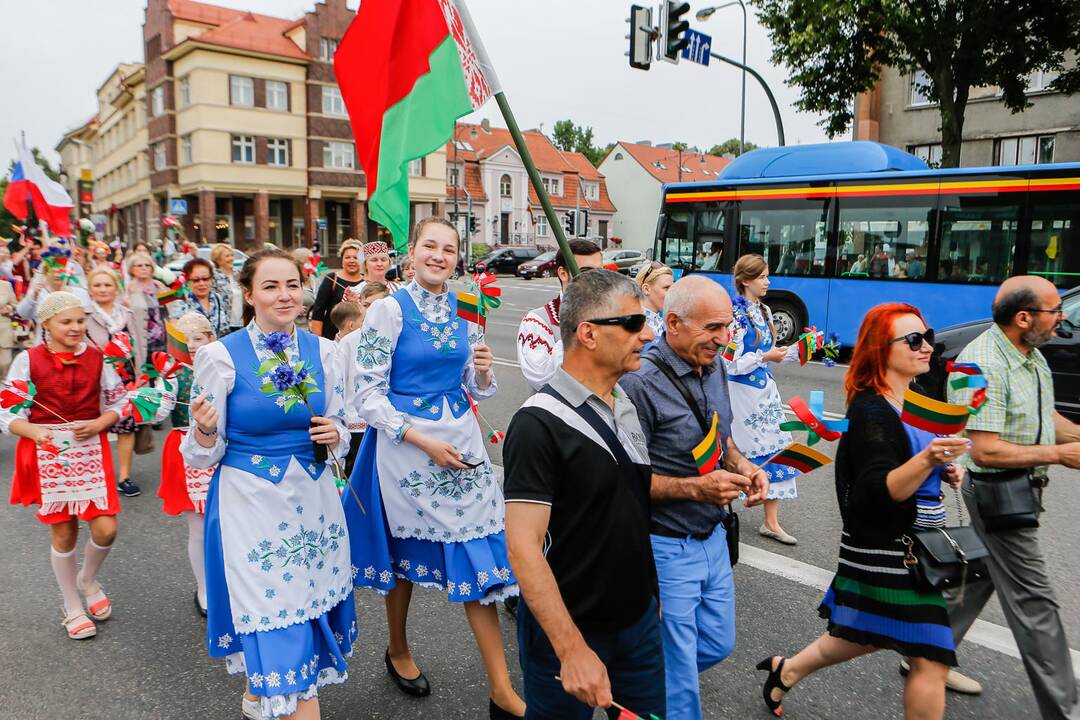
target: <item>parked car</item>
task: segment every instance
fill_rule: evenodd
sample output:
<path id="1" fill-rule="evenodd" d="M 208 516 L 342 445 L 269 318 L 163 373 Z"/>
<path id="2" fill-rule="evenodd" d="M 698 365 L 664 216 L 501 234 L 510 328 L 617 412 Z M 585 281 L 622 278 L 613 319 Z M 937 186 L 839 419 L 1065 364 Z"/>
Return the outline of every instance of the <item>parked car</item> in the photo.
<path id="1" fill-rule="evenodd" d="M 603 252 L 603 266 L 609 268 L 614 264 L 617 271 L 623 274 L 630 274 L 632 267 L 641 263 L 646 259 L 643 252 L 638 250 L 609 249 Z"/>
<path id="2" fill-rule="evenodd" d="M 516 274 L 519 265 L 540 255 L 540 251 L 533 247 L 504 247 L 497 250 L 485 257 L 475 261 L 469 265 L 468 269 L 470 273 L 487 271 L 494 274 L 503 273 Z"/>
<path id="3" fill-rule="evenodd" d="M 171 271 L 177 273 L 181 272 L 184 265 L 187 261 L 191 259 L 191 255 L 183 255 L 167 263 L 166 268 Z M 234 248 L 234 259 L 233 263 L 234 269 L 234 273 L 239 273 L 248 257 L 248 255 L 242 251 Z M 203 245 L 198 248 L 198 256 L 210 262 L 212 246 L 208 245 Z"/>
<path id="4" fill-rule="evenodd" d="M 524 279 L 531 279 L 535 277 L 548 278 L 556 275 L 556 251 L 549 251 L 541 254 L 531 260 L 525 262 L 518 266 L 517 275 Z"/>
<path id="5" fill-rule="evenodd" d="M 1054 338 L 1040 349 L 1049 364 L 1053 376 L 1056 409 L 1064 415 L 1075 421 L 1080 421 L 1080 288 L 1074 288 L 1062 297 L 1065 315 Z M 937 398 L 944 399 L 946 378 L 945 365 L 947 361 L 955 360 L 963 348 L 991 325 L 992 320 L 986 319 L 961 324 L 942 329 L 936 333 L 934 354 L 931 359 L 931 371 L 918 379 L 925 390 Z"/>

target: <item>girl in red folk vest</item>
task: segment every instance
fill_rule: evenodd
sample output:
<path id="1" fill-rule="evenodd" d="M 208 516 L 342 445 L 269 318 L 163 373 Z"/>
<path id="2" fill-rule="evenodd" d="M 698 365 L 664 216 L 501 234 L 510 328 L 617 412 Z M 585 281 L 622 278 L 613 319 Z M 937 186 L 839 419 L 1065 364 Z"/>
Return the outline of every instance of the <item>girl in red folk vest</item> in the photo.
<path id="1" fill-rule="evenodd" d="M 163 501 L 163 512 L 169 515 L 182 515 L 185 519 L 188 531 L 187 552 L 196 583 L 194 605 L 203 618 L 207 616 L 206 603 L 204 552 L 204 509 L 210 481 L 216 469 L 216 464 L 208 468 L 193 468 L 184 463 L 180 450 L 180 445 L 190 426 L 189 409 L 193 371 L 185 366 L 177 375 L 177 403 L 171 417 L 173 428 L 165 441 L 162 457 L 162 477 L 158 495 Z M 200 313 L 185 313 L 175 323 L 177 329 L 184 333 L 188 349 L 194 358 L 200 348 L 214 341 L 215 337 L 209 320 Z"/>
<path id="2" fill-rule="evenodd" d="M 97 581 L 97 573 L 115 541 L 120 506 L 106 431 L 120 419 L 127 392 L 114 368 L 103 361 L 103 353 L 85 344 L 86 313 L 78 296 L 60 290 L 47 296 L 37 307 L 36 317 L 45 334 L 45 341 L 14 359 L 7 381 L 26 380 L 36 387 L 33 405 L 19 410 L 0 410 L 0 430 L 20 437 L 16 452 L 11 504 L 39 505 L 37 518 L 51 528 L 51 563 L 64 600 L 64 625 L 71 639 L 85 639 L 96 635 L 96 621 L 109 619 L 113 606 Z M 89 523 L 90 529 L 81 571 L 77 568 L 76 545 L 80 519 Z"/>

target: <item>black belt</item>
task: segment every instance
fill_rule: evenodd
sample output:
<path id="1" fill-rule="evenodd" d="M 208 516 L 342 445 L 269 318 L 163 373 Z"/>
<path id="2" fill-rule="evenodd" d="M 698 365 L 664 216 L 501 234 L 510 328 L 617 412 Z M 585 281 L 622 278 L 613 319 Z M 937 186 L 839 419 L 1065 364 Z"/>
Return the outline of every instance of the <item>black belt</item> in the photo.
<path id="1" fill-rule="evenodd" d="M 673 531 L 653 521 L 650 527 L 650 534 L 669 538 L 684 539 L 688 537 L 698 541 L 703 541 L 711 537 L 712 532 L 700 533 L 693 533 Z"/>

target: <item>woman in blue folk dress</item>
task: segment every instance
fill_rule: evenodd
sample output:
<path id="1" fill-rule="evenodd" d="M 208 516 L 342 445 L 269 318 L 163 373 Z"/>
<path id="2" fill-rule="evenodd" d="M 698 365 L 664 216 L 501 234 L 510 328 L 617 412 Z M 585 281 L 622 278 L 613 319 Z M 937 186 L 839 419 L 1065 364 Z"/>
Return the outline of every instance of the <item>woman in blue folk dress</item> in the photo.
<path id="1" fill-rule="evenodd" d="M 212 657 L 225 657 L 228 673 L 244 673 L 248 681 L 242 709 L 246 718 L 290 717 L 306 720 L 319 717 L 318 688 L 347 679 L 346 661 L 357 635 L 349 545 L 341 503 L 330 465 L 316 461 L 313 443 L 325 445 L 340 458 L 346 454 L 349 437 L 344 424 L 342 377 L 333 343 L 295 328 L 295 318 L 302 308 L 302 269 L 284 250 L 268 249 L 253 254 L 238 278 L 244 290 L 246 328 L 204 347 L 197 356 L 191 415 L 195 427 L 182 441 L 184 462 L 199 469 L 221 463 L 210 484 L 205 513 L 205 546 L 209 652 Z M 284 397 L 266 392 L 275 386 L 256 370 L 277 351 L 284 352 L 293 367 L 300 362 L 316 384 L 309 398 L 314 417 L 302 403 L 286 411 Z"/>
<path id="2" fill-rule="evenodd" d="M 388 673 L 403 692 L 417 697 L 430 694 L 430 685 L 413 660 L 405 633 L 413 584 L 442 589 L 451 601 L 462 602 L 485 663 L 491 689 L 489 707 L 491 718 L 522 717 L 525 706 L 510 684 L 494 601 L 519 593 L 506 553 L 503 497 L 485 450 L 484 438 L 466 392 L 478 400 L 492 396 L 496 390 L 490 349 L 483 343 L 479 327 L 458 316 L 457 300 L 448 290 L 446 283 L 456 264 L 460 240 L 452 224 L 436 217 L 417 223 L 410 252 L 417 274 L 411 283 L 371 306 L 348 364 L 349 401 L 369 425 L 349 485 L 343 496 L 356 571 L 355 584 L 385 593 L 390 639 L 385 658 Z"/>

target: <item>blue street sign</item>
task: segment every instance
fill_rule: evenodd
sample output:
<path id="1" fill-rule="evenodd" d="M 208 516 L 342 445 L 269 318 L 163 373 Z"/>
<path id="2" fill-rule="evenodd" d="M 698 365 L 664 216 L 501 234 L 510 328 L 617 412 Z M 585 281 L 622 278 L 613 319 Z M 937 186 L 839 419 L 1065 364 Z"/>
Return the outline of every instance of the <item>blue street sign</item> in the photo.
<path id="1" fill-rule="evenodd" d="M 326 218 L 318 218 L 317 222 L 317 226 L 319 230 L 326 230 L 328 226 L 328 222 Z"/>
<path id="2" fill-rule="evenodd" d="M 186 199 L 178 198 L 174 198 L 169 200 L 169 212 L 171 215 L 182 216 L 188 214 L 188 204 Z"/>
<path id="3" fill-rule="evenodd" d="M 687 30 L 685 36 L 688 41 L 687 46 L 682 50 L 681 57 L 692 62 L 708 66 L 710 62 L 710 55 L 712 40 L 711 36 L 694 30 Z"/>

